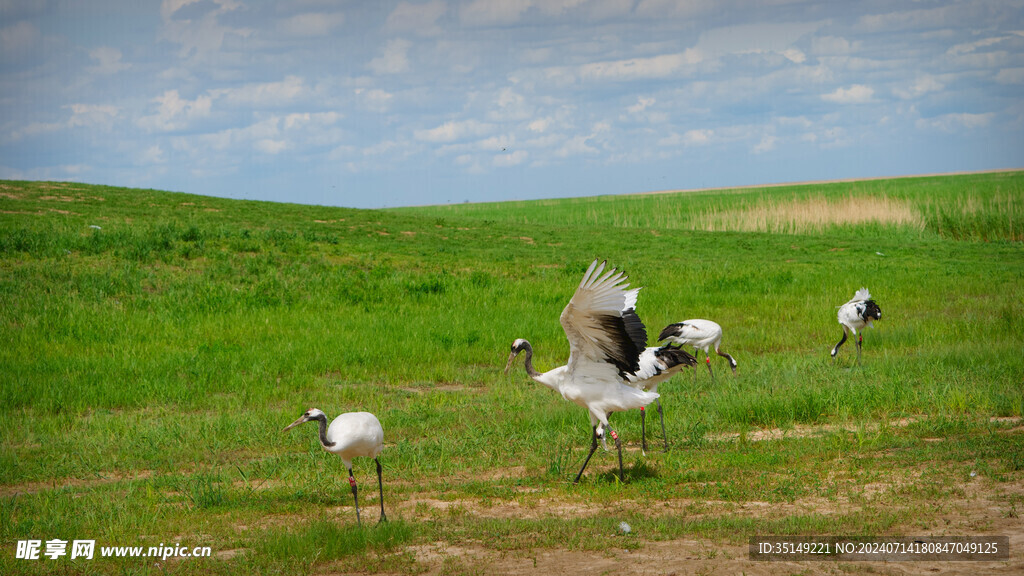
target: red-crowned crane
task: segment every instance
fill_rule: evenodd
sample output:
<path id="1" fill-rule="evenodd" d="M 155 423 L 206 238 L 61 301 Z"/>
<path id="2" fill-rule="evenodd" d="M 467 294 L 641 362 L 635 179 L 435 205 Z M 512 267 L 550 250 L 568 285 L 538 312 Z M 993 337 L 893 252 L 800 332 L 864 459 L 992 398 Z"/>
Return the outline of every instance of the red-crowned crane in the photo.
<path id="1" fill-rule="evenodd" d="M 863 334 L 858 334 L 857 330 L 861 330 L 867 326 L 873 326 L 872 319 L 880 320 L 882 312 L 877 303 L 872 300 L 868 289 L 861 287 L 851 300 L 839 307 L 837 315 L 838 321 L 843 327 L 843 338 L 831 349 L 831 356 L 834 361 L 840 347 L 847 339 L 847 335 L 851 332 L 858 337 L 857 344 L 857 362 L 859 366 L 861 353 Z"/>
<path id="2" fill-rule="evenodd" d="M 695 352 L 700 349 L 705 353 L 707 369 L 714 380 L 714 374 L 711 368 L 709 350 L 713 348 L 716 354 L 727 359 L 733 372 L 736 373 L 737 363 L 731 355 L 720 350 L 720 345 L 723 332 L 721 326 L 713 321 L 700 319 L 693 319 L 669 325 L 662 330 L 659 336 L 659 340 L 667 340 L 681 346 L 694 346 Z"/>
<path id="3" fill-rule="evenodd" d="M 383 429 L 379 421 L 373 414 L 365 412 L 344 413 L 335 418 L 328 427 L 326 414 L 316 408 L 310 408 L 298 419 L 283 429 L 285 431 L 304 423 L 312 421 L 319 422 L 319 439 L 323 449 L 339 456 L 348 471 L 351 490 L 354 497 L 357 519 L 357 523 L 361 525 L 357 484 L 352 473 L 352 458 L 357 457 L 373 458 L 376 464 L 380 494 L 381 513 L 379 522 L 387 522 L 384 507 L 382 476 L 382 469 L 378 456 L 383 448 Z"/>
<path id="4" fill-rule="evenodd" d="M 630 384 L 629 377 L 641 373 L 640 356 L 646 345 L 646 331 L 638 316 L 623 312 L 635 308 L 638 289 L 627 290 L 626 275 L 613 269 L 604 273 L 606 263 L 595 260 L 586 271 L 576 291 L 560 315 L 560 321 L 570 345 L 570 354 L 567 364 L 543 373 L 537 372 L 532 363 L 533 349 L 526 339 L 515 339 L 505 368 L 506 374 L 516 357 L 524 351 L 526 372 L 534 380 L 560 393 L 564 398 L 588 410 L 592 431 L 591 448 L 574 481 L 578 482 L 597 447 L 599 438 L 607 451 L 605 429 L 614 440 L 618 455 L 620 481 L 624 481 L 620 438 L 608 423 L 609 413 L 642 408 L 660 397 L 657 393 L 645 391 Z"/>
<path id="5" fill-rule="evenodd" d="M 697 364 L 697 359 L 692 355 L 678 347 L 670 344 L 665 346 L 651 347 L 646 347 L 640 355 L 639 360 L 640 370 L 635 374 L 626 374 L 630 385 L 651 392 L 657 392 L 658 385 L 668 380 L 675 374 L 683 369 Z M 665 447 L 664 451 L 668 451 L 667 433 L 665 429 L 663 411 L 659 399 L 655 400 L 660 420 Z M 645 408 L 641 406 L 642 452 L 647 452 L 645 417 Z M 631 309 L 624 313 L 635 315 L 635 311 Z"/>

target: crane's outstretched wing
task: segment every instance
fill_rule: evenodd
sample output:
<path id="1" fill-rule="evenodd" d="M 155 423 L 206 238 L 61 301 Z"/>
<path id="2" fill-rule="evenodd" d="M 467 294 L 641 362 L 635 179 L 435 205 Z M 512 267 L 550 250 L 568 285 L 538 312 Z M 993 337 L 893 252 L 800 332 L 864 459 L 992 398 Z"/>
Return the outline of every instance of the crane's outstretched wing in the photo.
<path id="1" fill-rule="evenodd" d="M 621 377 L 639 371 L 639 356 L 646 343 L 646 332 L 634 310 L 639 289 L 626 290 L 627 286 L 625 274 L 612 269 L 602 275 L 606 264 L 595 260 L 585 273 L 575 293 L 561 314 L 560 320 L 570 344 L 570 358 L 567 366 L 570 373 L 582 368 L 587 371 L 600 370 L 599 364 L 607 363 L 615 366 Z"/>

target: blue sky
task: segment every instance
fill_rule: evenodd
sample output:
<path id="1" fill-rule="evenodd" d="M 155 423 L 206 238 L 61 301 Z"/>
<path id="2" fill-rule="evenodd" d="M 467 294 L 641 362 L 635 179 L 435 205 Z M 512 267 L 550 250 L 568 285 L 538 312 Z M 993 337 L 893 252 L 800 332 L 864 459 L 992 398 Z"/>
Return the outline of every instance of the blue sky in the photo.
<path id="1" fill-rule="evenodd" d="M 699 0 L 568 0 L 290 1 L 210 0 L 118 1 L 0 0 L 0 178 L 74 181 L 171 190 L 228 197 L 361 207 L 578 196 L 784 182 L 1024 167 L 1024 1 L 880 1 L 842 2 Z"/>

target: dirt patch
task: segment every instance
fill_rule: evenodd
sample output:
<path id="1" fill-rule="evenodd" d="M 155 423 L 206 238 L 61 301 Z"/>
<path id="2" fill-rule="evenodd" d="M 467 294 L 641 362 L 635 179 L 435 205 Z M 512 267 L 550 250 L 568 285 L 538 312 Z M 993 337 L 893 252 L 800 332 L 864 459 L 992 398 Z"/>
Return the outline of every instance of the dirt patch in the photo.
<path id="1" fill-rule="evenodd" d="M 522 549 L 507 551 L 491 549 L 479 542 L 467 541 L 456 545 L 440 542 L 407 547 L 402 552 L 412 554 L 426 575 L 467 572 L 500 575 L 531 575 L 541 573 L 646 575 L 651 574 L 736 574 L 763 575 L 863 573 L 897 575 L 919 575 L 944 574 L 963 575 L 1024 573 L 1024 555 L 1011 552 L 1011 560 L 994 562 L 839 562 L 827 561 L 777 562 L 751 561 L 748 555 L 748 545 L 718 542 L 707 539 L 681 538 L 664 541 L 647 540 L 635 527 L 630 534 L 614 534 L 622 543 L 599 551 L 586 551 L 567 549 Z M 923 535 L 943 536 L 996 535 L 1009 536 L 1011 551 L 1020 550 L 1024 543 L 1024 522 L 1009 514 L 986 482 L 974 479 L 965 486 L 966 498 L 948 503 L 950 512 L 941 518 L 939 528 L 905 527 L 900 533 L 913 536 Z M 706 514 L 732 513 L 759 517 L 815 513 L 829 513 L 835 509 L 835 503 L 825 499 L 812 498 L 789 504 L 758 502 L 735 503 L 701 502 Z M 507 502 L 499 506 L 481 507 L 462 501 L 434 501 L 424 498 L 418 510 L 435 506 L 446 513 L 457 506 L 463 513 L 485 517 L 529 517 L 531 508 L 520 504 Z M 569 517 L 609 513 L 606 507 L 585 503 L 567 506 L 562 502 L 548 510 L 563 511 Z M 661 504 L 644 508 L 655 513 L 686 513 L 678 509 L 682 502 L 666 502 L 670 512 L 663 512 Z M 627 507 L 644 505 L 638 502 L 620 504 Z M 1024 489 L 1016 485 L 1011 491 Z"/>
<path id="2" fill-rule="evenodd" d="M 752 442 L 787 439 L 815 437 L 837 432 L 847 432 L 851 433 L 866 432 L 873 433 L 877 432 L 882 428 L 882 424 L 875 422 L 871 422 L 861 425 L 844 424 L 840 425 L 795 425 L 790 428 L 779 428 L 763 429 L 742 433 L 725 433 L 708 435 L 707 439 L 713 441 L 734 441 L 743 440 Z M 918 417 L 906 417 L 890 421 L 885 426 L 892 428 L 904 428 L 914 423 L 926 420 L 924 416 Z M 1024 421 L 1022 417 L 991 417 L 988 422 L 999 424 L 1015 424 Z M 942 438 L 925 438 L 924 441 L 942 441 Z M 1014 428 L 1004 432 L 1012 432 L 1020 428 Z"/>

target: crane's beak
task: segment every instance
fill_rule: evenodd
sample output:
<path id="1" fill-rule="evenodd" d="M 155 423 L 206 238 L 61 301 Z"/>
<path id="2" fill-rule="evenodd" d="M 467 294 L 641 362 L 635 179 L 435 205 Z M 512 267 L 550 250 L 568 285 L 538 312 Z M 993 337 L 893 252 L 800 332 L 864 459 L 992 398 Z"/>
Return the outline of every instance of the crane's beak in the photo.
<path id="1" fill-rule="evenodd" d="M 282 431 L 283 432 L 287 431 L 299 425 L 308 421 L 307 417 L 304 413 L 304 415 L 292 423 L 285 427 Z"/>
<path id="2" fill-rule="evenodd" d="M 518 351 L 511 351 L 506 366 L 503 373 L 508 373 L 513 362 L 518 355 Z"/>

